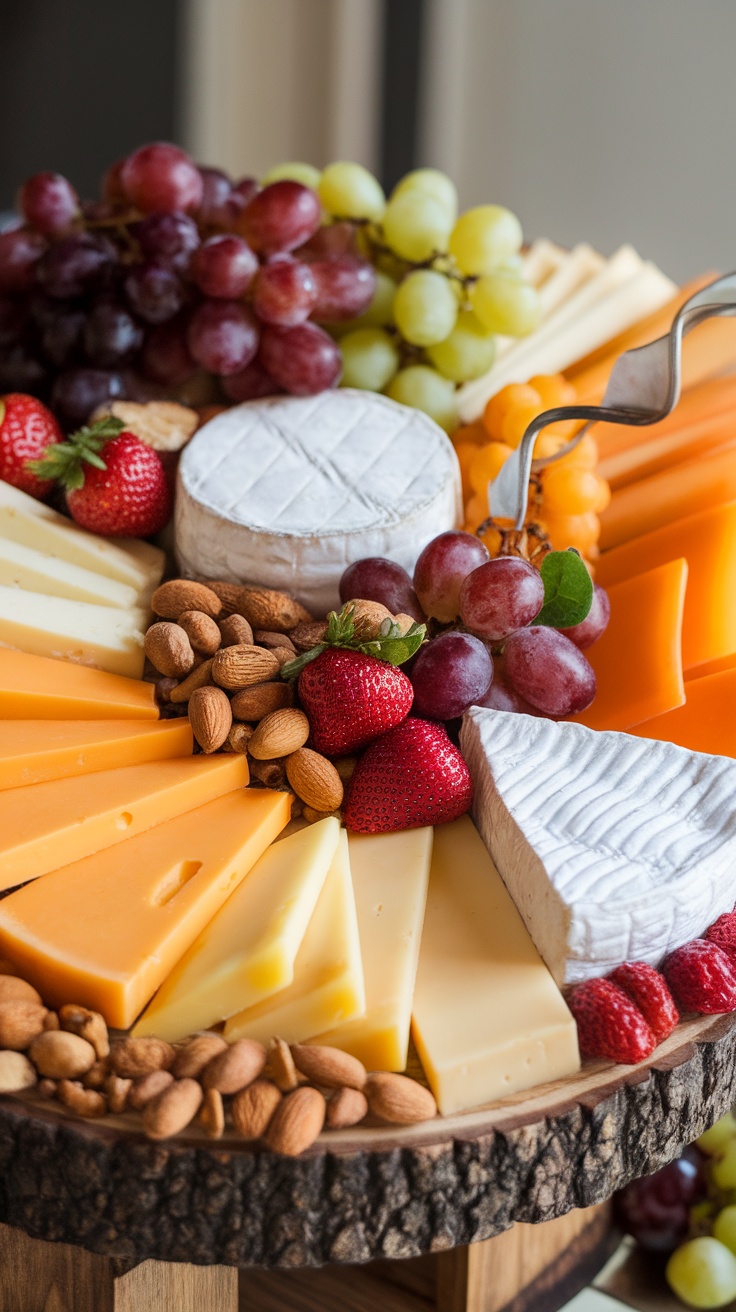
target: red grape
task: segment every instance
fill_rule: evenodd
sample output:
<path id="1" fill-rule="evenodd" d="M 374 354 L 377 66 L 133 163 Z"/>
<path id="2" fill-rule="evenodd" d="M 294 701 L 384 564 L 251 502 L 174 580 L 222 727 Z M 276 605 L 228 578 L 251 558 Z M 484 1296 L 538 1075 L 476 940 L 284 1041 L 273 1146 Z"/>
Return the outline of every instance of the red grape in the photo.
<path id="1" fill-rule="evenodd" d="M 46 370 L 43 365 L 25 344 L 19 344 L 0 355 L 0 393 L 14 391 L 30 393 L 36 395 L 45 392 L 48 381 Z"/>
<path id="2" fill-rule="evenodd" d="M 125 279 L 124 288 L 127 299 L 133 310 L 148 323 L 156 324 L 166 322 L 176 315 L 184 303 L 184 288 L 180 279 L 174 271 L 164 265 L 151 262 L 133 267 Z"/>
<path id="3" fill-rule="evenodd" d="M 15 228 L 0 233 L 0 291 L 7 293 L 30 291 L 34 283 L 37 263 L 47 248 L 47 243 L 41 235 L 25 228 Z"/>
<path id="4" fill-rule="evenodd" d="M 414 662 L 410 676 L 414 689 L 413 710 L 423 717 L 445 721 L 460 716 L 488 692 L 493 678 L 493 663 L 485 644 L 472 635 L 456 631 L 446 631 L 421 648 Z"/>
<path id="5" fill-rule="evenodd" d="M 16 301 L 9 298 L 1 297 L 0 302 L 0 347 L 6 348 L 18 342 L 22 337 L 28 317 L 27 308 Z"/>
<path id="6" fill-rule="evenodd" d="M 503 680 L 500 661 L 497 657 L 494 661 L 494 676 L 493 681 L 486 695 L 476 703 L 481 707 L 503 711 L 510 713 L 522 713 L 537 717 L 541 715 L 540 711 L 527 702 L 512 689 L 506 686 Z"/>
<path id="7" fill-rule="evenodd" d="M 357 599 L 369 600 L 381 603 L 394 615 L 407 614 L 420 624 L 425 619 L 409 574 L 397 563 L 386 558 L 368 557 L 357 561 L 348 566 L 340 579 L 339 594 L 342 603 Z"/>
<path id="8" fill-rule="evenodd" d="M 204 227 L 222 227 L 227 225 L 231 212 L 227 207 L 232 195 L 232 182 L 224 171 L 212 167 L 198 166 L 203 185 L 202 199 L 196 214 L 197 222 Z"/>
<path id="9" fill-rule="evenodd" d="M 337 257 L 314 261 L 310 265 L 316 283 L 317 293 L 313 317 L 323 322 L 338 322 L 351 319 L 363 313 L 371 303 L 376 287 L 376 271 L 371 263 L 354 255 L 344 254 Z"/>
<path id="10" fill-rule="evenodd" d="M 533 706 L 552 717 L 563 717 L 577 713 L 587 708 L 595 698 L 596 680 L 594 671 L 578 647 L 555 629 L 543 626 L 531 626 L 512 633 L 505 643 L 502 655 L 503 681 Z"/>
<path id="11" fill-rule="evenodd" d="M 187 345 L 186 326 L 182 316 L 166 323 L 153 327 L 146 336 L 141 353 L 141 368 L 146 377 L 164 386 L 179 387 L 194 374 L 197 366 L 190 353 Z"/>
<path id="12" fill-rule="evenodd" d="M 590 610 L 585 619 L 575 626 L 559 630 L 582 650 L 596 642 L 606 629 L 610 618 L 610 603 L 607 592 L 599 585 L 594 585 L 593 599 Z"/>
<path id="13" fill-rule="evenodd" d="M 61 303 L 57 314 L 46 322 L 41 330 L 39 344 L 43 356 L 55 369 L 63 369 L 72 363 L 79 355 L 86 319 L 84 310 L 69 308 Z"/>
<path id="14" fill-rule="evenodd" d="M 263 266 L 259 271 L 254 281 L 253 308 L 256 314 L 263 322 L 281 327 L 292 327 L 307 320 L 316 300 L 316 284 L 309 265 L 295 260 L 282 259 Z"/>
<path id="15" fill-rule="evenodd" d="M 415 565 L 413 583 L 422 608 L 426 614 L 443 622 L 452 622 L 459 614 L 460 589 L 467 576 L 475 569 L 489 560 L 488 550 L 480 540 L 472 534 L 453 530 L 441 534 L 428 543 L 420 554 Z"/>
<path id="16" fill-rule="evenodd" d="M 197 225 L 189 215 L 182 213 L 153 213 L 131 226 L 131 232 L 137 240 L 146 259 L 154 260 L 183 272 L 187 270 L 192 254 L 199 247 L 200 239 Z"/>
<path id="17" fill-rule="evenodd" d="M 103 199 L 113 205 L 122 205 L 127 203 L 127 197 L 122 182 L 121 175 L 123 167 L 126 161 L 126 157 L 121 157 L 112 163 L 103 175 L 101 187 Z"/>
<path id="18" fill-rule="evenodd" d="M 234 195 L 242 202 L 244 206 L 249 204 L 252 199 L 257 195 L 260 189 L 257 181 L 255 178 L 248 176 L 236 182 L 233 186 L 232 190 Z"/>
<path id="19" fill-rule="evenodd" d="M 54 383 L 51 395 L 51 408 L 63 418 L 70 427 L 78 427 L 87 421 L 94 410 L 100 405 L 109 400 L 121 397 L 125 392 L 120 374 L 103 370 L 90 368 L 76 368 L 64 372 L 58 375 Z"/>
<path id="20" fill-rule="evenodd" d="M 267 372 L 257 358 L 251 361 L 246 367 L 235 374 L 225 377 L 222 384 L 225 394 L 230 401 L 237 403 L 258 399 L 278 394 L 281 390 L 276 382 Z"/>
<path id="21" fill-rule="evenodd" d="M 96 289 L 108 282 L 117 261 L 115 248 L 106 238 L 92 233 L 82 232 L 55 242 L 38 261 L 37 272 L 38 282 L 49 296 L 56 298 L 75 298 L 89 290 Z"/>
<path id="22" fill-rule="evenodd" d="M 682 1156 L 653 1174 L 631 1182 L 614 1196 L 614 1216 L 620 1228 L 631 1236 L 645 1249 L 656 1252 L 671 1252 L 688 1234 L 690 1206 L 706 1195 L 706 1187 L 702 1156 L 695 1147 L 686 1149 Z"/>
<path id="23" fill-rule="evenodd" d="M 265 326 L 261 340 L 260 359 L 267 371 L 286 392 L 299 395 L 312 395 L 337 385 L 342 371 L 342 359 L 338 347 L 328 334 L 313 323 L 304 323 L 288 330 Z"/>
<path id="24" fill-rule="evenodd" d="M 143 213 L 183 211 L 196 211 L 202 201 L 204 187 L 200 173 L 189 156 L 177 146 L 167 143 L 152 143 L 138 149 L 124 161 L 120 171 L 120 180 L 126 198 Z"/>
<path id="25" fill-rule="evenodd" d="M 211 372 L 222 375 L 236 374 L 244 368 L 254 357 L 258 348 L 258 325 L 251 311 L 236 301 L 210 300 L 202 303 L 192 315 L 187 334 L 187 342 L 191 355 L 199 365 Z"/>
<path id="26" fill-rule="evenodd" d="M 488 561 L 472 571 L 464 581 L 460 590 L 460 615 L 465 626 L 479 635 L 492 641 L 502 640 L 514 631 L 527 625 L 538 615 L 544 602 L 544 585 L 539 571 L 520 557 L 507 556 Z"/>
<path id="27" fill-rule="evenodd" d="M 339 222 L 321 225 L 310 239 L 297 252 L 300 258 L 310 261 L 332 259 L 346 254 L 357 255 L 356 240 L 357 227 L 346 219 Z"/>
<path id="28" fill-rule="evenodd" d="M 79 213 L 80 207 L 79 198 L 75 190 L 63 175 L 50 172 L 42 172 L 29 177 L 21 188 L 18 199 L 18 206 L 26 221 L 39 232 L 45 235 L 59 234 L 67 230 Z"/>
<path id="29" fill-rule="evenodd" d="M 130 359 L 141 347 L 143 340 L 143 329 L 123 306 L 110 301 L 102 301 L 93 307 L 86 319 L 84 331 L 84 343 L 85 353 L 91 364 L 105 368 L 115 367 Z"/>
<path id="30" fill-rule="evenodd" d="M 255 195 L 243 212 L 238 222 L 238 228 L 252 249 L 264 255 L 291 250 L 305 242 L 320 225 L 321 217 L 321 205 L 316 193 L 299 183 L 291 180 L 281 180 L 269 185 Z"/>
<path id="31" fill-rule="evenodd" d="M 257 258 L 243 239 L 233 234 L 219 234 L 211 237 L 202 244 L 193 257 L 190 268 L 190 275 L 204 296 L 227 299 L 239 299 L 250 285 L 259 267 Z"/>

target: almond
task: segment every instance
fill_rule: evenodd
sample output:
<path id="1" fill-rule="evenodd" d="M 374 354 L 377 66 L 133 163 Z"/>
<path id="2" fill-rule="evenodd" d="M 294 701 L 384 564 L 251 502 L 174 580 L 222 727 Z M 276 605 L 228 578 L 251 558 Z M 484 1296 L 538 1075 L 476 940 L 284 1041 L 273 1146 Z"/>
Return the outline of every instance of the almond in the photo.
<path id="1" fill-rule="evenodd" d="M 89 1089 L 102 1090 L 109 1076 L 109 1070 L 106 1061 L 97 1060 L 82 1078 L 82 1083 L 84 1088 Z"/>
<path id="2" fill-rule="evenodd" d="M 238 614 L 233 614 L 218 623 L 221 636 L 221 646 L 226 647 L 237 645 L 254 645 L 254 636 L 252 628 L 246 619 Z"/>
<path id="3" fill-rule="evenodd" d="M 147 630 L 144 641 L 145 654 L 157 671 L 168 677 L 182 678 L 190 672 L 195 662 L 195 655 L 188 638 L 183 629 L 173 622 L 159 622 L 154 624 Z"/>
<path id="4" fill-rule="evenodd" d="M 326 1124 L 329 1129 L 336 1130 L 349 1128 L 357 1124 L 364 1119 L 368 1111 L 368 1103 L 364 1093 L 353 1088 L 346 1087 L 336 1091 L 328 1100 L 326 1112 Z"/>
<path id="5" fill-rule="evenodd" d="M 229 699 L 224 691 L 218 687 L 210 686 L 195 690 L 190 697 L 188 708 L 189 718 L 194 736 L 204 752 L 209 754 L 218 750 L 226 740 L 232 724 L 232 712 Z"/>
<path id="6" fill-rule="evenodd" d="M 144 1132 L 150 1138 L 158 1140 L 168 1138 L 185 1129 L 195 1117 L 203 1101 L 203 1091 L 198 1082 L 190 1078 L 184 1078 L 171 1084 L 144 1108 L 142 1118 Z"/>
<path id="7" fill-rule="evenodd" d="M 334 760 L 335 767 L 340 777 L 344 784 L 348 782 L 352 776 L 357 764 L 358 756 L 348 756 Z"/>
<path id="8" fill-rule="evenodd" d="M 127 431 L 134 433 L 142 442 L 158 452 L 178 452 L 188 443 L 201 422 L 197 411 L 173 401 L 152 401 L 143 403 L 118 400 L 104 403 L 95 410 L 93 418 L 97 419 L 109 415 L 119 418 L 125 425 Z"/>
<path id="9" fill-rule="evenodd" d="M 207 586 L 216 594 L 220 601 L 222 607 L 219 618 L 222 620 L 239 612 L 239 605 L 244 590 L 241 584 L 225 581 L 208 581 Z"/>
<path id="10" fill-rule="evenodd" d="M 182 1078 L 186 1077 L 197 1078 L 208 1063 L 214 1056 L 228 1048 L 226 1040 L 220 1035 L 215 1033 L 204 1032 L 193 1036 L 180 1046 L 177 1050 L 175 1059 L 171 1069 L 176 1078 Z"/>
<path id="11" fill-rule="evenodd" d="M 273 1151 L 286 1156 L 298 1156 L 315 1142 L 323 1127 L 326 1114 L 326 1103 L 323 1095 L 316 1089 L 309 1086 L 303 1086 L 286 1095 L 275 1110 L 263 1138 L 267 1146 Z"/>
<path id="12" fill-rule="evenodd" d="M 286 708 L 273 712 L 262 719 L 250 739 L 248 750 L 251 756 L 260 760 L 269 760 L 291 754 L 306 743 L 310 732 L 310 725 L 307 717 L 301 710 L 294 708 Z"/>
<path id="13" fill-rule="evenodd" d="M 290 649 L 283 646 L 278 646 L 269 649 L 278 662 L 280 670 L 294 659 L 294 654 Z"/>
<path id="14" fill-rule="evenodd" d="M 25 1050 L 34 1039 L 43 1032 L 45 1018 L 47 1014 L 46 1008 L 34 1002 L 19 998 L 0 1003 L 0 1047 L 21 1051 Z"/>
<path id="15" fill-rule="evenodd" d="M 282 1100 L 282 1094 L 275 1084 L 267 1079 L 258 1078 L 249 1087 L 236 1094 L 231 1106 L 231 1115 L 234 1129 L 238 1135 L 249 1140 L 262 1138 L 277 1108 Z"/>
<path id="16" fill-rule="evenodd" d="M 269 1046 L 268 1053 L 267 1072 L 281 1091 L 287 1092 L 297 1088 L 300 1082 L 292 1054 L 288 1044 L 281 1038 L 273 1038 Z"/>
<path id="17" fill-rule="evenodd" d="M 214 619 L 218 617 L 222 610 L 222 603 L 216 593 L 203 583 L 184 579 L 174 579 L 160 585 L 154 592 L 151 599 L 151 607 L 155 614 L 163 619 L 177 621 L 182 613 L 193 610 L 200 611 Z"/>
<path id="18" fill-rule="evenodd" d="M 77 1034 L 89 1041 L 94 1048 L 98 1059 L 102 1062 L 109 1054 L 110 1048 L 107 1024 L 101 1014 L 75 1004 L 66 1004 L 59 1009 L 60 1029 Z"/>
<path id="19" fill-rule="evenodd" d="M 111 1048 L 109 1063 L 113 1071 L 122 1077 L 135 1079 L 152 1071 L 162 1069 L 169 1070 L 173 1064 L 176 1054 L 172 1045 L 165 1041 L 152 1037 L 134 1037 L 130 1036 L 116 1041 Z"/>
<path id="20" fill-rule="evenodd" d="M 237 720 L 258 722 L 272 712 L 290 706 L 293 698 L 292 690 L 284 681 L 269 683 L 261 683 L 235 693 L 231 703 L 233 715 Z"/>
<path id="21" fill-rule="evenodd" d="M 266 1049 L 262 1044 L 250 1039 L 241 1039 L 228 1046 L 227 1050 L 214 1055 L 201 1072 L 201 1081 L 205 1091 L 213 1087 L 223 1094 L 234 1094 L 243 1089 L 260 1075 L 266 1065 Z"/>
<path id="22" fill-rule="evenodd" d="M 302 605 L 287 594 L 280 591 L 252 586 L 247 586 L 243 588 L 239 610 L 249 622 L 254 630 L 260 630 L 283 633 L 287 633 L 301 623 L 311 622 L 314 618 Z"/>
<path id="23" fill-rule="evenodd" d="M 210 1138 L 220 1138 L 223 1134 L 225 1123 L 225 1117 L 222 1096 L 218 1090 L 210 1089 L 205 1095 L 204 1100 L 200 1109 L 198 1118 L 205 1131 Z"/>
<path id="24" fill-rule="evenodd" d="M 58 1014 L 52 1011 L 48 1011 L 43 1022 L 43 1030 L 45 1031 L 58 1030 L 62 1028 L 59 1020 Z"/>
<path id="25" fill-rule="evenodd" d="M 203 687 L 212 686 L 212 658 L 204 661 L 190 672 L 186 678 L 171 689 L 169 695 L 169 701 L 175 705 L 182 705 L 187 703 L 194 692 Z"/>
<path id="26" fill-rule="evenodd" d="M 287 648 L 293 657 L 297 654 L 297 650 L 293 643 L 286 633 L 259 630 L 254 633 L 254 640 L 256 644 L 270 649 Z"/>
<path id="27" fill-rule="evenodd" d="M 175 689 L 179 686 L 179 681 L 175 678 L 170 676 L 159 679 L 156 683 L 155 687 L 156 699 L 159 706 L 165 706 L 169 704 L 171 700 L 171 695 Z"/>
<path id="28" fill-rule="evenodd" d="M 399 1124 L 412 1124 L 431 1119 L 437 1115 L 437 1105 L 433 1096 L 429 1090 L 407 1076 L 390 1072 L 378 1072 L 368 1076 L 364 1089 L 371 1112 L 387 1122 Z"/>
<path id="29" fill-rule="evenodd" d="M 140 1112 L 153 1098 L 157 1097 L 172 1084 L 174 1078 L 170 1071 L 160 1070 L 155 1070 L 133 1081 L 128 1093 L 125 1108 Z"/>
<path id="30" fill-rule="evenodd" d="M 228 734 L 227 745 L 230 751 L 241 754 L 246 754 L 248 750 L 248 745 L 254 732 L 251 725 L 240 723 L 234 723 Z"/>
<path id="31" fill-rule="evenodd" d="M 132 1080 L 123 1078 L 113 1074 L 107 1077 L 104 1088 L 110 1113 L 120 1114 L 125 1110 L 128 1093 L 132 1086 Z"/>
<path id="32" fill-rule="evenodd" d="M 300 624 L 290 631 L 290 638 L 297 651 L 307 651 L 322 642 L 326 634 L 328 625 L 326 621 L 312 621 Z"/>
<path id="33" fill-rule="evenodd" d="M 213 659 L 212 676 L 216 684 L 226 689 L 237 690 L 261 683 L 275 676 L 280 668 L 279 662 L 272 652 L 254 645 L 240 644 L 219 650 Z"/>
<path id="34" fill-rule="evenodd" d="M 352 608 L 352 617 L 354 625 L 354 637 L 359 641 L 365 642 L 377 639 L 380 635 L 381 628 L 386 620 L 393 621 L 393 615 L 383 604 L 374 601 L 359 599 L 354 599 L 348 603 Z"/>
<path id="35" fill-rule="evenodd" d="M 6 975 L 0 975 L 0 1004 L 11 1001 L 19 1000 L 42 1005 L 42 997 L 33 986 L 18 976 Z"/>
<path id="36" fill-rule="evenodd" d="M 286 774 L 283 762 L 279 760 L 267 761 L 263 762 L 249 757 L 250 777 L 268 788 L 279 790 L 284 787 L 286 780 Z"/>
<path id="37" fill-rule="evenodd" d="M 56 1089 L 56 1097 L 65 1106 L 77 1115 L 87 1118 L 93 1118 L 104 1116 L 107 1112 L 107 1103 L 105 1097 L 98 1091 L 83 1088 L 81 1084 L 69 1079 L 60 1079 Z"/>
<path id="38" fill-rule="evenodd" d="M 29 1049 L 29 1056 L 40 1075 L 56 1079 L 75 1079 L 82 1076 L 95 1064 L 96 1056 L 94 1049 L 88 1041 L 72 1033 L 61 1031 L 48 1031 L 40 1034 L 32 1042 Z"/>
<path id="39" fill-rule="evenodd" d="M 365 1068 L 359 1060 L 347 1053 L 337 1048 L 325 1045 L 313 1045 L 293 1044 L 291 1048 L 291 1053 L 298 1070 L 315 1084 L 330 1088 L 349 1087 L 360 1090 L 364 1087 L 367 1078 Z"/>
<path id="40" fill-rule="evenodd" d="M 336 810 L 331 812 L 324 812 L 315 809 L 302 803 L 302 809 L 301 813 L 306 822 L 311 825 L 317 823 L 327 818 L 335 818 L 342 821 L 342 814 L 340 810 Z"/>
<path id="41" fill-rule="evenodd" d="M 32 1064 L 24 1054 L 16 1051 L 5 1050 L 0 1052 L 0 1093 L 12 1093 L 35 1086 L 37 1079 L 36 1072 Z"/>
<path id="42" fill-rule="evenodd" d="M 308 805 L 319 811 L 330 812 L 339 808 L 343 800 L 344 791 L 342 782 L 335 768 L 327 758 L 309 748 L 301 747 L 286 758 L 286 773 L 289 783 L 297 795 Z"/>
<path id="43" fill-rule="evenodd" d="M 35 1087 L 36 1094 L 42 1099 L 48 1101 L 55 1098 L 57 1085 L 57 1081 L 46 1078 L 42 1078 Z"/>
<path id="44" fill-rule="evenodd" d="M 185 631 L 194 650 L 207 656 L 212 656 L 219 648 L 221 644 L 221 635 L 219 627 L 213 619 L 202 611 L 190 610 L 182 613 L 179 617 L 177 623 Z"/>

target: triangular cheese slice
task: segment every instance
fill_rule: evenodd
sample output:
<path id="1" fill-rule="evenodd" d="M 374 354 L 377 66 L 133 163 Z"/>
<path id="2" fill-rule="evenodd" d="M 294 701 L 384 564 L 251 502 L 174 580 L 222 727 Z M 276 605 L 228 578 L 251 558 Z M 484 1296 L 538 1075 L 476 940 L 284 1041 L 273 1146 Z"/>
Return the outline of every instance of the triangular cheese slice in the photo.
<path id="1" fill-rule="evenodd" d="M 110 1025 L 128 1028 L 173 967 L 284 826 L 290 814 L 289 795 L 264 789 L 240 789 L 159 825 L 141 835 L 33 881 L 0 902 L 0 948 L 53 1007 L 70 1000 L 100 1011 Z"/>
<path id="2" fill-rule="evenodd" d="M 175 719 L 166 721 L 98 720 L 0 720 L 0 791 L 44 782 L 175 757 L 190 757 L 193 749 L 192 732 L 188 720 Z"/>
<path id="3" fill-rule="evenodd" d="M 606 973 L 622 962 L 638 959 L 657 965 L 666 952 L 699 935 L 718 915 L 733 908 L 736 898 L 736 761 L 615 732 L 595 732 L 582 726 L 475 707 L 464 716 L 460 743 L 474 780 L 474 814 L 478 828 L 540 952 L 557 983 L 569 983 Z"/>
<path id="4" fill-rule="evenodd" d="M 85 719 L 159 719 L 153 684 L 76 664 L 7 649 L 0 648 L 0 719 Z"/>

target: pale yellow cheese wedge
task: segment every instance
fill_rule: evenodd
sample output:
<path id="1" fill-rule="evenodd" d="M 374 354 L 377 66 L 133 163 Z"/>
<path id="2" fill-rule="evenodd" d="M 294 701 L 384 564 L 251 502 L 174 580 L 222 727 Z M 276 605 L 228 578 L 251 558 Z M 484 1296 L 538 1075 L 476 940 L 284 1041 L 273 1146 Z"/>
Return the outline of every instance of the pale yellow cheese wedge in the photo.
<path id="1" fill-rule="evenodd" d="M 389 834 L 349 835 L 349 847 L 363 963 L 366 997 L 365 1014 L 360 1018 L 324 1032 L 315 1030 L 314 1041 L 338 1046 L 358 1057 L 369 1069 L 402 1070 L 406 1067 L 413 991 L 422 930 L 432 848 L 432 828 L 428 827 Z"/>
<path id="2" fill-rule="evenodd" d="M 287 821 L 290 809 L 288 794 L 262 789 L 240 789 L 163 823 L 108 850 L 69 865 L 23 887 L 0 902 L 0 941 L 2 950 L 53 1007 L 72 1000 L 102 1013 L 109 1024 L 127 1029 L 183 953 L 224 903 Z"/>
<path id="3" fill-rule="evenodd" d="M 35 655 L 70 661 L 133 678 L 141 677 L 144 665 L 144 635 L 149 616 L 144 609 L 124 610 L 51 596 L 0 585 L 0 645 Z"/>
<path id="4" fill-rule="evenodd" d="M 483 842 L 468 816 L 453 823 L 436 827 L 424 926 L 413 1004 L 413 1038 L 440 1111 L 446 1116 L 577 1072 L 580 1067 L 576 1025 L 562 995 L 543 962 Z"/>
<path id="5" fill-rule="evenodd" d="M 170 758 L 192 756 L 193 734 L 187 719 L 133 721 L 129 720 L 5 720 L 0 718 L 0 790 L 13 789 L 64 778 Z"/>
<path id="6" fill-rule="evenodd" d="M 332 816 L 273 845 L 254 866 L 248 876 L 174 968 L 135 1028 L 135 1034 L 156 1035 L 173 1041 L 217 1022 L 283 989 L 294 979 L 295 960 L 338 844 L 339 822 Z"/>
<path id="7" fill-rule="evenodd" d="M 136 588 L 60 558 L 44 553 L 24 544 L 0 537 L 0 585 L 120 609 L 129 609 L 138 605 L 139 595 Z"/>
<path id="8" fill-rule="evenodd" d="M 229 1042 L 248 1036 L 266 1043 L 274 1035 L 293 1043 L 308 1038 L 317 1029 L 359 1016 L 366 1006 L 360 944 L 351 878 L 347 836 L 343 829 L 323 887 L 294 964 L 293 983 L 260 1004 L 241 1011 L 226 1022 L 224 1033 Z M 286 846 L 287 839 L 277 847 Z"/>

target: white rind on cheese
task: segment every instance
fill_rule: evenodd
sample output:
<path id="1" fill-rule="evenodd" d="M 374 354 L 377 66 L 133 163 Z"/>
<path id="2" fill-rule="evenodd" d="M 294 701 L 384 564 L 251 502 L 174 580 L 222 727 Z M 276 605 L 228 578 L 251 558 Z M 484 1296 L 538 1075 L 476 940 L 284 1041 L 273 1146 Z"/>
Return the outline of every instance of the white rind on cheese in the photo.
<path id="1" fill-rule="evenodd" d="M 179 468 L 175 518 L 176 550 L 180 572 L 189 576 L 247 582 L 287 590 L 320 616 L 337 605 L 339 578 L 348 564 L 367 556 L 386 556 L 411 570 L 422 548 L 438 533 L 459 526 L 462 511 L 459 469 L 454 450 L 445 433 L 428 416 L 373 393 L 342 388 L 309 398 L 277 397 L 241 405 L 220 414 L 203 427 L 184 450 Z"/>
<path id="2" fill-rule="evenodd" d="M 474 707 L 464 717 L 460 743 L 473 778 L 475 822 L 540 953 L 558 984 L 571 983 L 607 973 L 623 961 L 643 960 L 657 966 L 667 952 L 697 936 L 736 902 L 736 761 L 689 751 L 673 744 L 587 729 L 583 726 Z"/>

